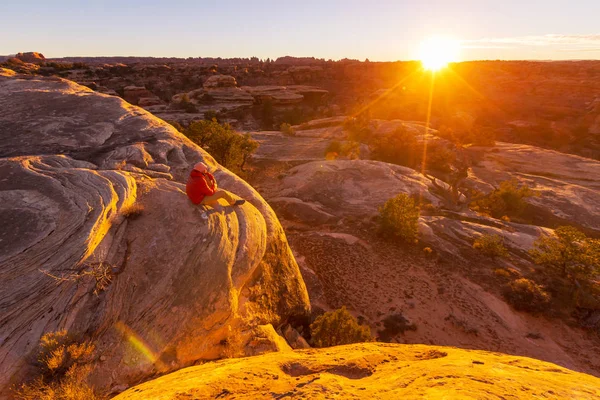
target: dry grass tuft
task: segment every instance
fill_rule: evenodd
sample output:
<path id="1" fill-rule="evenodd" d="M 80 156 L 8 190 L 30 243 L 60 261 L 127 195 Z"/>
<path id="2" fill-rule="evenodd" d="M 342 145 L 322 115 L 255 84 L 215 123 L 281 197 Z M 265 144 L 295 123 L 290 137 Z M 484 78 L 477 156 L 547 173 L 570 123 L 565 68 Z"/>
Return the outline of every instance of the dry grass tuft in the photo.
<path id="1" fill-rule="evenodd" d="M 15 398 L 22 400 L 100 400 L 99 396 L 95 394 L 93 389 L 88 382 L 88 377 L 91 371 L 90 363 L 96 346 L 88 342 L 79 343 L 64 330 L 45 334 L 40 340 L 38 360 L 41 374 L 30 383 L 24 384 L 14 390 Z"/>
<path id="2" fill-rule="evenodd" d="M 124 218 L 132 220 L 137 218 L 143 214 L 144 210 L 144 206 L 140 204 L 136 203 L 131 205 L 123 207 L 120 212 L 120 213 Z"/>

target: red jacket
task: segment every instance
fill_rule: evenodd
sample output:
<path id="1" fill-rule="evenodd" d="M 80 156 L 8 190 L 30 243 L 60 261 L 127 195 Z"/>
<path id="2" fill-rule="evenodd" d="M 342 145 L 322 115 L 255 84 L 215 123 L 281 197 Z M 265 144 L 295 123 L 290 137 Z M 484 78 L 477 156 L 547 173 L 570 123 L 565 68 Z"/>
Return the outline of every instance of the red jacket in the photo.
<path id="1" fill-rule="evenodd" d="M 209 196 L 215 194 L 215 180 L 212 174 L 208 172 L 204 174 L 196 170 L 192 170 L 186 186 L 186 192 L 191 201 L 195 204 L 200 204 L 205 196 Z"/>

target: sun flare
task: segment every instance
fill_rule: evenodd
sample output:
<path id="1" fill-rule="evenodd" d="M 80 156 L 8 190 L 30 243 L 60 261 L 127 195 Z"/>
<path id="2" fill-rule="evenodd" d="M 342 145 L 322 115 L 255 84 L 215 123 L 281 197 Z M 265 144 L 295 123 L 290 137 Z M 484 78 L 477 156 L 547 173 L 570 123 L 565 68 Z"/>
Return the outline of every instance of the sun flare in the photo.
<path id="1" fill-rule="evenodd" d="M 420 52 L 420 59 L 424 68 L 431 71 L 437 71 L 447 66 L 451 62 L 457 61 L 460 46 L 458 41 L 451 38 L 438 36 L 429 38 L 421 43 Z"/>

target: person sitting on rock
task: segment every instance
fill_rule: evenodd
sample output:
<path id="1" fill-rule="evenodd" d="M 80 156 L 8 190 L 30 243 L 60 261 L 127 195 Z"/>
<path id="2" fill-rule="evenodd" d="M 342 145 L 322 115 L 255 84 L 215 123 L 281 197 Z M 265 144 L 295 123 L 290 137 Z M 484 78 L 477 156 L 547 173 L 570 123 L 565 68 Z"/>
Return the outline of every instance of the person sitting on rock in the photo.
<path id="1" fill-rule="evenodd" d="M 230 205 L 241 205 L 245 203 L 245 200 L 236 200 L 226 191 L 219 189 L 218 188 L 215 178 L 208 170 L 207 165 L 199 161 L 194 167 L 187 182 L 186 188 L 186 192 L 192 203 L 212 206 L 218 204 L 218 200 L 221 199 L 225 200 Z"/>

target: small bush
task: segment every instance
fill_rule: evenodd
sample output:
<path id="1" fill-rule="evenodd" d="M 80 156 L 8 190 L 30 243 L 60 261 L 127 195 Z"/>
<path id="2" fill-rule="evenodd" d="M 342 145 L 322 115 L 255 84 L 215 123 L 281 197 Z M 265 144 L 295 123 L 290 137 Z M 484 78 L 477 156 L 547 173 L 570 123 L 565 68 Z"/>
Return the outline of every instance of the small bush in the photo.
<path id="1" fill-rule="evenodd" d="M 420 211 L 411 197 L 405 194 L 400 194 L 395 197 L 387 201 L 384 206 L 379 208 L 380 230 L 383 234 L 387 234 L 407 242 L 416 242 L 418 233 L 418 222 Z"/>
<path id="2" fill-rule="evenodd" d="M 520 278 L 509 283 L 505 288 L 504 295 L 507 301 L 516 309 L 522 311 L 537 312 L 541 311 L 546 307 L 550 300 L 550 296 L 541 286 L 530 280 L 525 278 Z"/>
<path id="3" fill-rule="evenodd" d="M 207 121 L 215 121 L 220 123 L 221 121 L 217 112 L 213 110 L 209 110 L 205 112 L 204 111 L 203 119 Z"/>
<path id="4" fill-rule="evenodd" d="M 507 270 L 503 268 L 498 268 L 494 270 L 494 274 L 499 277 L 506 278 L 511 278 L 512 275 L 511 275 L 510 271 Z"/>
<path id="5" fill-rule="evenodd" d="M 99 398 L 94 392 L 93 388 L 89 385 L 87 380 L 91 370 L 89 364 L 92 360 L 94 346 L 89 343 L 78 343 L 65 331 L 59 331 L 45 334 L 40 340 L 40 349 L 38 358 L 41 375 L 32 382 L 21 386 L 15 390 L 15 398 L 25 400 L 94 400 Z"/>
<path id="6" fill-rule="evenodd" d="M 184 94 L 181 99 L 180 103 L 178 104 L 179 108 L 183 110 L 187 113 L 196 113 L 199 111 L 198 110 L 195 104 L 194 104 L 189 100 L 189 96 L 186 94 Z"/>
<path id="7" fill-rule="evenodd" d="M 393 338 L 399 334 L 402 334 L 406 331 L 414 331 L 418 329 L 415 324 L 410 322 L 408 319 L 401 314 L 394 314 L 386 317 L 383 321 L 384 329 L 378 332 L 380 341 L 381 340 L 384 342 L 390 342 Z"/>
<path id="8" fill-rule="evenodd" d="M 550 275 L 577 280 L 583 282 L 588 282 L 600 273 L 600 240 L 588 238 L 585 234 L 573 227 L 567 226 L 562 226 L 557 228 L 552 236 L 543 236 L 536 241 L 533 248 L 530 253 L 536 263 L 545 266 Z"/>
<path id="9" fill-rule="evenodd" d="M 290 136 L 295 136 L 296 134 L 295 130 L 294 130 L 290 124 L 286 123 L 282 123 L 280 126 L 280 131 L 284 134 Z"/>
<path id="10" fill-rule="evenodd" d="M 526 198 L 536 196 L 537 193 L 525 185 L 519 186 L 519 182 L 516 179 L 500 182 L 499 187 L 487 195 L 480 197 L 470 204 L 474 210 L 488 214 L 495 218 L 514 217 L 518 217 L 522 215 L 527 206 Z"/>
<path id="11" fill-rule="evenodd" d="M 501 236 L 493 234 L 483 234 L 478 238 L 474 241 L 473 248 L 480 251 L 484 255 L 492 258 L 501 257 L 508 257 L 508 252 L 506 248 L 503 244 L 503 240 Z"/>
<path id="12" fill-rule="evenodd" d="M 203 120 L 193 122 L 183 131 L 184 135 L 194 142 L 208 151 L 220 164 L 238 174 L 244 171 L 244 166 L 248 159 L 258 147 L 258 143 L 248 134 L 242 134 L 235 132 L 229 124 L 220 124 L 214 120 L 209 121 Z"/>
<path id="13" fill-rule="evenodd" d="M 354 117 L 350 117 L 344 122 L 343 127 L 347 134 L 349 140 L 361 143 L 368 143 L 372 135 L 371 126 L 371 120 L 370 116 L 368 112 L 362 112 Z"/>
<path id="14" fill-rule="evenodd" d="M 313 345 L 317 347 L 327 347 L 355 343 L 372 341 L 371 333 L 369 327 L 359 325 L 354 317 L 343 307 L 335 311 L 327 312 L 316 319 L 310 326 Z"/>
<path id="15" fill-rule="evenodd" d="M 325 150 L 325 158 L 329 160 L 337 159 L 339 157 L 344 157 L 350 159 L 358 159 L 360 155 L 360 144 L 357 142 L 342 142 L 334 140 L 328 144 Z"/>
<path id="16" fill-rule="evenodd" d="M 415 168 L 420 164 L 422 158 L 423 146 L 419 144 L 414 134 L 403 127 L 401 127 L 391 134 L 381 137 L 371 137 L 370 140 L 371 153 L 372 159 L 404 166 Z"/>

